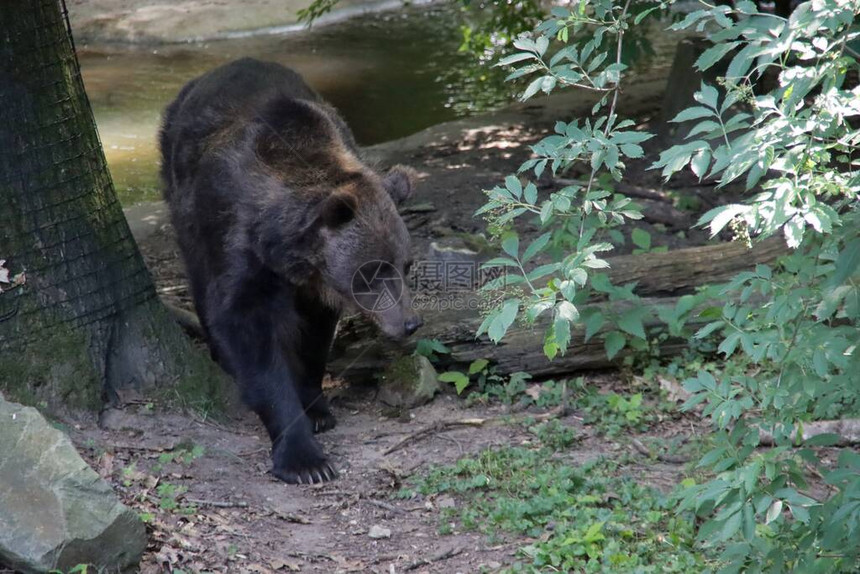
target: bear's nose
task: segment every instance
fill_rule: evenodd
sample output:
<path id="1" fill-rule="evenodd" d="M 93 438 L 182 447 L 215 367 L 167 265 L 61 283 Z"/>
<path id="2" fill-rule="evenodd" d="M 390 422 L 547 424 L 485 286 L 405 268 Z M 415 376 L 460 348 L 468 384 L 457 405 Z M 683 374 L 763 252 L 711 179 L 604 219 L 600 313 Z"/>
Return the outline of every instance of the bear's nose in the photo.
<path id="1" fill-rule="evenodd" d="M 423 321 L 420 316 L 416 316 L 406 321 L 404 326 L 406 335 L 409 336 L 413 334 L 419 328 L 423 325 Z"/>

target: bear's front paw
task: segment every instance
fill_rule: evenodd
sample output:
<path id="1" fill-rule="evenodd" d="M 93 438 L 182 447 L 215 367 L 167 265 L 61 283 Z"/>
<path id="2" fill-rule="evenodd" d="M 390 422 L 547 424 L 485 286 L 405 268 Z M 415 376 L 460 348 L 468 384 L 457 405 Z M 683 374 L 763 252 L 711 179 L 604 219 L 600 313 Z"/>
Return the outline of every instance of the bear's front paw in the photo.
<path id="1" fill-rule="evenodd" d="M 273 446 L 273 474 L 279 479 L 291 484 L 312 484 L 325 482 L 335 479 L 338 475 L 334 467 L 328 460 L 321 447 L 311 435 L 304 432 L 283 435 Z"/>

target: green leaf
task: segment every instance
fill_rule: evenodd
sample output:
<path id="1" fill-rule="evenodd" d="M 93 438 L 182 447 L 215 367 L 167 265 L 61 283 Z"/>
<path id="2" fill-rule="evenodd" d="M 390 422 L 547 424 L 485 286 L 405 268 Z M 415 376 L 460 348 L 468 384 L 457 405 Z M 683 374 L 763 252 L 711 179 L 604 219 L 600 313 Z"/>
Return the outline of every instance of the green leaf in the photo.
<path id="1" fill-rule="evenodd" d="M 540 220 L 542 224 L 547 223 L 552 215 L 554 206 L 552 201 L 545 201 L 541 209 L 540 214 Z"/>
<path id="2" fill-rule="evenodd" d="M 546 232 L 532 242 L 525 251 L 522 258 L 522 262 L 525 263 L 545 248 L 551 237 L 552 232 Z"/>
<path id="3" fill-rule="evenodd" d="M 525 202 L 531 204 L 535 204 L 537 199 L 537 187 L 531 182 L 529 182 L 524 189 L 524 196 Z"/>
<path id="4" fill-rule="evenodd" d="M 696 176 L 701 180 L 707 171 L 707 169 L 710 164 L 711 156 L 711 151 L 708 149 L 702 149 L 694 155 L 690 164 L 691 169 Z"/>
<path id="5" fill-rule="evenodd" d="M 520 306 L 520 299 L 510 299 L 505 302 L 500 310 L 490 322 L 487 329 L 488 336 L 494 343 L 498 343 L 503 338 L 509 327 L 513 324 Z"/>
<path id="6" fill-rule="evenodd" d="M 651 243 L 651 236 L 648 232 L 643 230 L 639 228 L 634 228 L 631 233 L 631 239 L 634 244 L 638 247 L 646 251 L 650 249 Z"/>
<path id="7" fill-rule="evenodd" d="M 646 339 L 646 335 L 643 324 L 643 319 L 650 311 L 645 307 L 634 307 L 622 314 L 618 321 L 618 326 L 626 332 L 634 336 L 642 339 Z"/>
<path id="8" fill-rule="evenodd" d="M 683 110 L 670 121 L 674 123 L 681 123 L 686 121 L 708 117 L 713 117 L 716 115 L 713 110 L 710 110 L 704 107 L 698 106 L 696 107 L 690 107 Z"/>
<path id="9" fill-rule="evenodd" d="M 860 264 L 860 238 L 855 238 L 846 245 L 844 249 L 840 251 L 835 262 L 835 271 L 829 282 L 831 286 L 843 285 L 849 277 L 852 277 Z"/>
<path id="10" fill-rule="evenodd" d="M 477 359 L 470 364 L 468 371 L 468 375 L 473 375 L 478 373 L 484 370 L 489 363 L 488 359 Z"/>
<path id="11" fill-rule="evenodd" d="M 607 357 L 610 360 L 615 357 L 620 350 L 626 345 L 626 338 L 620 331 L 611 331 L 604 336 L 604 344 Z"/>
<path id="12" fill-rule="evenodd" d="M 515 175 L 510 175 L 505 178 L 505 185 L 506 189 L 510 191 L 515 198 L 519 199 L 522 195 L 522 185 L 520 181 Z"/>
<path id="13" fill-rule="evenodd" d="M 518 257 L 519 247 L 519 239 L 517 235 L 511 234 L 502 241 L 502 247 L 503 251 L 515 259 Z"/>
<path id="14" fill-rule="evenodd" d="M 794 217 L 784 224 L 783 229 L 787 245 L 791 248 L 797 248 L 802 241 L 804 233 L 805 225 L 803 219 L 800 217 Z"/>
<path id="15" fill-rule="evenodd" d="M 579 313 L 576 307 L 568 301 L 562 300 L 556 305 L 556 315 L 560 318 L 568 322 L 575 322 L 579 317 Z"/>
<path id="16" fill-rule="evenodd" d="M 622 144 L 620 147 L 621 152 L 627 157 L 634 159 L 640 158 L 644 156 L 644 151 L 642 147 L 638 145 L 634 144 Z"/>
<path id="17" fill-rule="evenodd" d="M 520 99 L 523 101 L 527 100 L 533 96 L 542 88 L 545 75 L 533 80 L 526 89 L 523 93 Z"/>
<path id="18" fill-rule="evenodd" d="M 727 518 L 723 524 L 723 527 L 719 538 L 722 540 L 727 540 L 731 538 L 740 530 L 741 524 L 742 514 L 740 511 L 736 511 Z"/>
<path id="19" fill-rule="evenodd" d="M 571 328 L 568 320 L 557 315 L 552 327 L 552 337 L 557 349 L 564 353 L 569 345 Z"/>
<path id="20" fill-rule="evenodd" d="M 783 502 L 780 500 L 774 500 L 772 504 L 768 508 L 765 519 L 765 524 L 769 524 L 775 520 L 781 515 L 783 507 Z"/>
<path id="21" fill-rule="evenodd" d="M 470 382 L 469 378 L 464 373 L 456 371 L 449 371 L 443 373 L 438 376 L 438 380 L 441 382 L 453 383 L 457 393 L 459 395 L 467 388 Z"/>
<path id="22" fill-rule="evenodd" d="M 503 257 L 497 257 L 483 263 L 481 267 L 484 269 L 488 268 L 497 267 L 507 267 L 505 266 L 515 267 L 519 268 L 519 264 L 514 259 Z"/>
<path id="23" fill-rule="evenodd" d="M 658 10 L 661 6 L 658 5 L 647 9 L 641 12 L 635 16 L 634 21 L 634 25 L 637 25 L 641 23 L 643 19 L 656 10 Z"/>
<path id="24" fill-rule="evenodd" d="M 714 208 L 703 214 L 697 224 L 700 225 L 710 222 L 710 229 L 712 237 L 716 235 L 734 218 L 748 209 L 747 206 L 738 204 L 731 204 Z"/>
<path id="25" fill-rule="evenodd" d="M 585 320 L 585 334 L 584 339 L 586 343 L 598 332 L 605 322 L 605 317 L 600 311 L 593 311 Z"/>
<path id="26" fill-rule="evenodd" d="M 499 66 L 505 66 L 522 61 L 532 59 L 537 59 L 537 56 L 535 54 L 528 52 L 522 52 L 502 58 L 494 65 Z"/>
<path id="27" fill-rule="evenodd" d="M 726 42 L 717 44 L 706 50 L 699 56 L 694 65 L 701 71 L 707 70 L 724 57 L 730 51 L 740 44 L 740 42 Z"/>
<path id="28" fill-rule="evenodd" d="M 725 325 L 724 321 L 715 321 L 706 325 L 700 329 L 695 333 L 694 338 L 698 339 L 702 339 L 706 337 L 715 331 L 719 328 Z"/>

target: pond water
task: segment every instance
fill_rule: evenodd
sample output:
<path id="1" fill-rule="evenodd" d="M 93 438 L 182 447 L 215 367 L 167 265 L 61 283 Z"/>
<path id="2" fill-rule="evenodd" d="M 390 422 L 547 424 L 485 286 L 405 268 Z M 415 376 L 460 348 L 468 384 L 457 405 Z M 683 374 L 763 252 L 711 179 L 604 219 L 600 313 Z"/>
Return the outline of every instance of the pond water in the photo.
<path id="1" fill-rule="evenodd" d="M 91 45 L 79 47 L 81 67 L 109 165 L 120 198 L 125 204 L 159 198 L 157 134 L 162 111 L 188 80 L 220 64 L 245 56 L 280 62 L 299 71 L 313 87 L 342 112 L 360 144 L 367 145 L 402 137 L 430 126 L 459 117 L 500 107 L 512 100 L 511 87 L 503 84 L 501 71 L 479 64 L 473 56 L 457 52 L 461 41 L 456 10 L 447 6 L 432 6 L 365 15 L 317 29 L 283 35 L 256 36 L 204 43 L 146 47 L 119 45 Z"/>

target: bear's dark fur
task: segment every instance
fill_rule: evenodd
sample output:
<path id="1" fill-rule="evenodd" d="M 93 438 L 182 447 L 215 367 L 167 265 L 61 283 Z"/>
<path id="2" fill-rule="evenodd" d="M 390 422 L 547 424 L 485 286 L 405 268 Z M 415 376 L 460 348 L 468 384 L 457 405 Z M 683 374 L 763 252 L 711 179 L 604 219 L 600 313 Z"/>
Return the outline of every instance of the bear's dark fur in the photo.
<path id="1" fill-rule="evenodd" d="M 164 191 L 190 280 L 194 302 L 214 357 L 238 381 L 245 401 L 259 415 L 271 436 L 274 475 L 289 483 L 309 483 L 330 480 L 337 474 L 312 433 L 333 427 L 335 422 L 320 386 L 341 306 L 352 298 L 352 281 L 360 264 L 382 260 L 403 274 L 411 261 L 409 234 L 395 206 L 411 194 L 412 171 L 396 167 L 382 177 L 361 161 L 351 132 L 339 115 L 314 92 L 297 73 L 278 64 L 244 59 L 222 66 L 188 83 L 166 110 L 160 138 Z M 392 337 L 409 336 L 421 323 L 411 309 L 408 289 L 397 304 L 382 312 L 370 313 L 383 332 Z"/>

